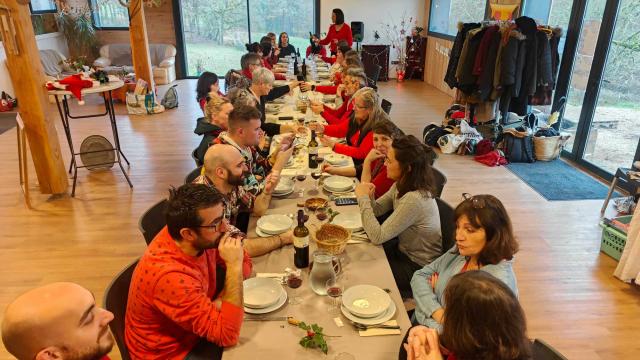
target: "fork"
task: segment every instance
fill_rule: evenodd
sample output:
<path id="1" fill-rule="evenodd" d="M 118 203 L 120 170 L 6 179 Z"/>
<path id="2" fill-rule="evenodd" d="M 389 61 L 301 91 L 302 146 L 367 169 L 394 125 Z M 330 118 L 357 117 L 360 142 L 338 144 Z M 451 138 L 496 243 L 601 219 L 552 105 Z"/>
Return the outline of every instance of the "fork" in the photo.
<path id="1" fill-rule="evenodd" d="M 372 325 L 367 325 L 360 323 L 351 321 L 354 326 L 357 330 L 362 330 L 362 331 L 370 329 L 378 328 L 379 329 L 400 329 L 399 325 L 386 325 L 382 324 Z"/>

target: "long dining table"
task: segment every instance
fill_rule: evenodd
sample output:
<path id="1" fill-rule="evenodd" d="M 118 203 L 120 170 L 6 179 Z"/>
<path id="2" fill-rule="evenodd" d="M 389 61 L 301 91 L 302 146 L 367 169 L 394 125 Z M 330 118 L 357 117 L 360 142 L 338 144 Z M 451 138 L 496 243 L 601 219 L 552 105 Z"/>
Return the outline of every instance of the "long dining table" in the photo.
<path id="1" fill-rule="evenodd" d="M 302 286 L 296 290 L 296 295 L 302 299 L 301 303 L 296 305 L 284 304 L 280 309 L 264 315 L 266 321 L 244 321 L 241 331 L 238 345 L 225 349 L 223 356 L 224 360 L 261 358 L 268 359 L 333 359 L 339 354 L 346 353 L 351 354 L 354 359 L 392 359 L 397 358 L 403 337 L 411 325 L 383 249 L 368 242 L 346 245 L 345 251 L 339 256 L 342 266 L 340 277 L 345 290 L 354 285 L 366 284 L 373 285 L 386 290 L 397 307 L 392 320 L 397 320 L 400 330 L 398 334 L 378 336 L 362 336 L 344 315 L 328 312 L 331 298 L 314 294 L 310 286 L 309 269 L 302 269 Z M 308 176 L 305 180 L 296 182 L 296 190 L 284 197 L 273 197 L 266 214 L 296 214 L 305 200 L 311 197 L 322 197 L 330 199 L 330 194 L 317 185 L 317 181 Z M 287 268 L 296 269 L 293 262 L 294 254 L 293 246 L 287 246 L 259 257 L 253 258 L 253 273 L 283 273 Z M 323 333 L 332 337 L 325 337 L 329 350 L 327 356 L 317 349 L 304 348 L 298 343 L 307 333 L 302 329 L 290 324 L 284 319 L 289 317 L 311 324 L 316 324 L 324 328 Z M 311 172 L 306 161 L 306 154 L 303 150 L 293 163 L 294 169 L 283 169 L 282 176 Z M 337 206 L 331 201 L 330 206 L 342 214 L 359 213 L 358 205 Z M 311 213 L 307 212 L 309 219 L 306 225 L 312 233 L 322 223 Z M 259 218 L 251 217 L 249 225 L 248 237 L 256 237 L 256 223 Z M 304 115 L 293 108 L 285 108 L 293 102 L 288 101 L 282 111 L 296 118 Z M 317 247 L 312 235 L 310 243 L 310 262 Z M 319 154 L 331 153 L 329 148 L 319 148 Z M 304 194 L 302 198 L 300 189 L 304 189 Z M 284 284 L 286 292 L 291 291 Z M 246 313 L 248 318 L 255 316 Z M 338 325 L 341 320 L 342 326 Z"/>

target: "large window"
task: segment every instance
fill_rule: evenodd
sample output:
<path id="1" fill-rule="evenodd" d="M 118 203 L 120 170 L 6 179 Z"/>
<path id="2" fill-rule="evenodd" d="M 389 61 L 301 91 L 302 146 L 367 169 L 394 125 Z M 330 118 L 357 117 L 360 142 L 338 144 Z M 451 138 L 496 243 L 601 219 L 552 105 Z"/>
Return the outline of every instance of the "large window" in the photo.
<path id="1" fill-rule="evenodd" d="M 230 69 L 240 69 L 240 57 L 246 52 L 245 43 L 257 42 L 270 31 L 279 35 L 283 31 L 289 34 L 291 43 L 303 53 L 308 43 L 308 33 L 314 31 L 314 0 L 181 0 L 181 19 L 184 41 L 186 77 L 196 77 L 205 71 L 212 71 L 222 77 Z"/>
<path id="2" fill-rule="evenodd" d="M 120 4 L 119 0 L 88 0 L 92 9 L 92 17 L 95 28 L 106 29 L 128 29 L 129 25 L 129 20 L 128 9 Z"/>
<path id="3" fill-rule="evenodd" d="M 54 0 L 31 0 L 30 5 L 31 13 L 34 14 L 50 13 L 54 13 L 57 11 L 56 6 L 56 4 Z"/>
<path id="4" fill-rule="evenodd" d="M 455 36 L 457 32 L 457 26 L 458 22 L 478 22 L 484 19 L 486 0 L 432 0 L 431 4 L 429 24 L 429 31 L 446 35 Z"/>

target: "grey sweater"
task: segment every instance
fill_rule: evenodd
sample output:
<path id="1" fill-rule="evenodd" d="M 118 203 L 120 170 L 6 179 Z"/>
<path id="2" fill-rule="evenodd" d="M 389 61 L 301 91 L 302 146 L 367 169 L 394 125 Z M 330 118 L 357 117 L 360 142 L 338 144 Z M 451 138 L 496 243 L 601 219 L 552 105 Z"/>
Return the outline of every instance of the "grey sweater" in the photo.
<path id="1" fill-rule="evenodd" d="M 441 232 L 439 214 L 435 199 L 428 197 L 417 191 L 408 192 L 400 198 L 396 197 L 398 193 L 395 184 L 382 196 L 373 202 L 368 196 L 359 197 L 358 201 L 361 211 L 362 221 L 364 229 L 372 243 L 379 245 L 398 236 L 399 242 L 399 249 L 413 261 L 421 266 L 428 264 L 442 254 Z M 382 225 L 375 218 L 392 210 L 394 210 Z"/>

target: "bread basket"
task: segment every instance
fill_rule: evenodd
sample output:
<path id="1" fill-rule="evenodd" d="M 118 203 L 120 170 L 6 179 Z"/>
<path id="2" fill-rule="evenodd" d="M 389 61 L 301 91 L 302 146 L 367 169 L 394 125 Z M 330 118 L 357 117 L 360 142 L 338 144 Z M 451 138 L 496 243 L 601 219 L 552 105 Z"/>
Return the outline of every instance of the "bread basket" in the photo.
<path id="1" fill-rule="evenodd" d="M 347 242 L 349 241 L 351 237 L 350 232 L 344 227 L 332 224 L 323 224 L 315 233 L 315 238 L 318 249 L 324 250 L 334 255 L 341 254 L 345 250 Z"/>

